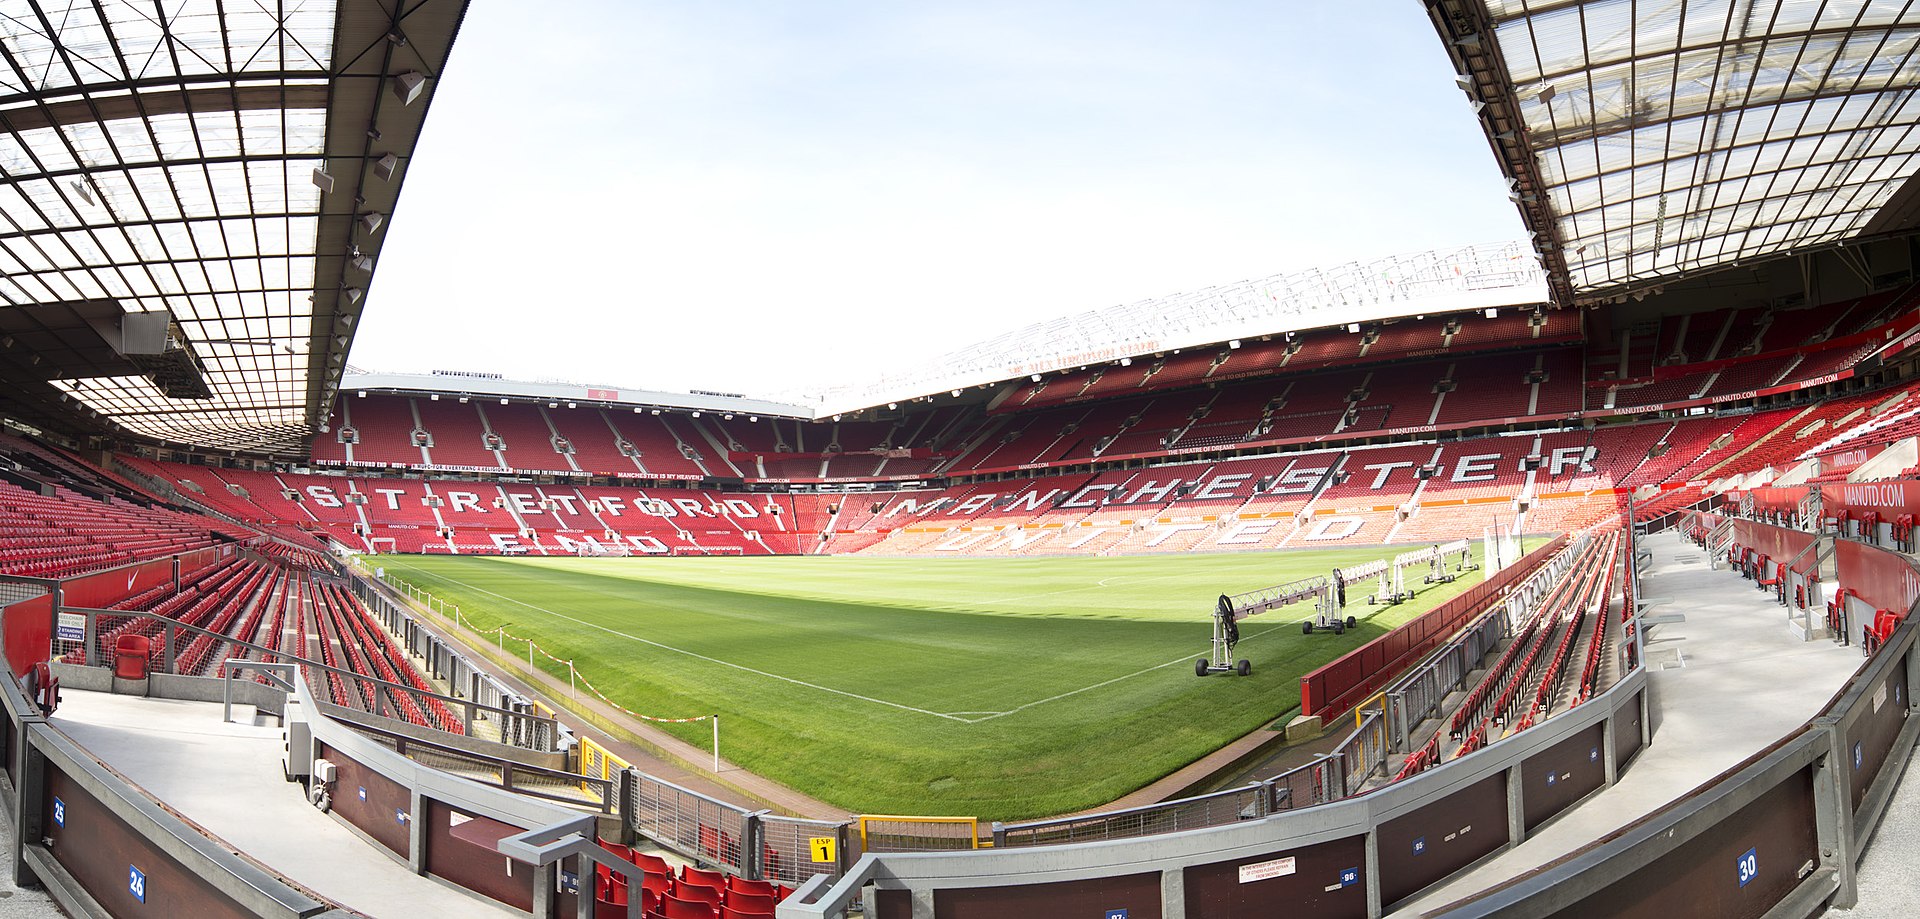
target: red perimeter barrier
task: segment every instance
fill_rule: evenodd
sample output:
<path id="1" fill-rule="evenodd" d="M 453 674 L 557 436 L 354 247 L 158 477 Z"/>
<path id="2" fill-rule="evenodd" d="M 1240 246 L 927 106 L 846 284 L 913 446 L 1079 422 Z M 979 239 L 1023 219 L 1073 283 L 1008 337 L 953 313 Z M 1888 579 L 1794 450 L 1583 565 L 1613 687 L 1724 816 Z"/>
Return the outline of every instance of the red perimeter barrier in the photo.
<path id="1" fill-rule="evenodd" d="M 1568 543 L 1568 536 L 1562 535 L 1485 581 L 1424 614 L 1301 677 L 1301 714 L 1345 713 L 1398 677 L 1409 665 L 1446 640 L 1487 606 L 1504 598 L 1507 592 Z"/>

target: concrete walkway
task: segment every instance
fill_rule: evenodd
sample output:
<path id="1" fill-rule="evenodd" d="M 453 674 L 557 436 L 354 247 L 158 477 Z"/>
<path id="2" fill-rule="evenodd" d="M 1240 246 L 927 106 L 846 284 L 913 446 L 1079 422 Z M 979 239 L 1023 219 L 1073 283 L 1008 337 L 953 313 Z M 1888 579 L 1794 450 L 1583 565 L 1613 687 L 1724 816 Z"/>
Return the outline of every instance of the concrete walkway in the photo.
<path id="1" fill-rule="evenodd" d="M 1821 640 L 1805 642 L 1789 632 L 1785 608 L 1731 571 L 1709 569 L 1705 552 L 1669 532 L 1641 539 L 1641 548 L 1652 552 L 1651 564 L 1643 566 L 1645 598 L 1671 598 L 1648 615 L 1679 614 L 1686 620 L 1650 628 L 1647 644 L 1652 740 L 1615 784 L 1582 803 L 1515 848 L 1495 856 L 1397 910 L 1394 915 L 1417 915 L 1506 881 L 1575 850 L 1650 813 L 1776 741 L 1815 716 L 1862 662 L 1858 649 Z"/>
<path id="2" fill-rule="evenodd" d="M 289 879 L 368 916 L 399 919 L 524 918 L 524 914 L 412 872 L 402 864 L 307 803 L 301 785 L 283 780 L 283 739 L 280 727 L 223 722 L 220 704 L 121 696 L 68 689 L 51 723 L 90 752 L 190 820 Z M 252 708 L 236 706 L 236 721 L 253 716 Z"/>

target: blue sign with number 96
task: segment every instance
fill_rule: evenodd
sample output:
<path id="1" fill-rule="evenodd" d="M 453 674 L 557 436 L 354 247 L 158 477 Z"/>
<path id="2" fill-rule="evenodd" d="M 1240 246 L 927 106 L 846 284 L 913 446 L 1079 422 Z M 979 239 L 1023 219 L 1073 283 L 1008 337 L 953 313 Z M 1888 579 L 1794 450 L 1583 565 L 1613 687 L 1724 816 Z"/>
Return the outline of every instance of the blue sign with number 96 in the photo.
<path id="1" fill-rule="evenodd" d="M 1757 849 L 1750 849 L 1738 859 L 1737 868 L 1740 887 L 1744 888 L 1757 874 Z"/>

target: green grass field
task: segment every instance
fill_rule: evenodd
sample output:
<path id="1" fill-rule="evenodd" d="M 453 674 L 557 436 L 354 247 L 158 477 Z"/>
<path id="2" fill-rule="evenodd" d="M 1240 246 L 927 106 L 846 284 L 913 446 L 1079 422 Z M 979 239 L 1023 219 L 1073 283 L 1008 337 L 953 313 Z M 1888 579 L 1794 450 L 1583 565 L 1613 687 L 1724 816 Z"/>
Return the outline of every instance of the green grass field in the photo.
<path id="1" fill-rule="evenodd" d="M 1343 636 L 1301 634 L 1310 603 L 1244 620 L 1237 655 L 1253 661 L 1253 676 L 1194 676 L 1193 662 L 1206 653 L 1213 600 L 1376 558 L 1395 550 L 1365 548 L 1236 554 L 988 559 L 824 557 L 718 558 L 540 558 L 384 556 L 373 564 L 457 607 L 474 628 L 531 636 L 629 709 L 663 717 L 720 714 L 723 755 L 735 763 L 853 812 L 968 815 L 987 820 L 1032 818 L 1096 807 L 1163 776 L 1297 707 L 1299 676 L 1479 581 L 1479 571 L 1394 608 L 1351 606 L 1361 626 Z M 710 727 L 704 723 L 664 726 L 690 742 L 708 744 Z"/>

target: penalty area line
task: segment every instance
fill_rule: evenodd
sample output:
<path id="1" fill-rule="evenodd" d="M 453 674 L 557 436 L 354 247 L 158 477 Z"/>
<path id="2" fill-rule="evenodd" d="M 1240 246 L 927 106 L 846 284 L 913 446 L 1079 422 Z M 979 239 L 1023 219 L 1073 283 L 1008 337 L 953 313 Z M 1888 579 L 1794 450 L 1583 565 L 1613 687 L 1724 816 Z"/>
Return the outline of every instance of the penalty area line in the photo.
<path id="1" fill-rule="evenodd" d="M 1184 655 L 1171 661 L 1143 669 L 1039 700 L 1021 705 L 1003 712 L 985 714 L 984 718 L 962 719 L 970 724 L 974 724 L 1017 713 L 1038 706 L 1065 699 L 1076 695 L 1179 664 L 1189 662 L 1194 659 L 1192 655 Z M 1276 626 L 1248 636 L 1241 643 L 1266 635 L 1277 630 L 1282 626 Z"/>
<path id="2" fill-rule="evenodd" d="M 970 719 L 862 695 L 764 671 L 701 654 L 624 632 L 599 624 L 531 604 L 449 577 L 401 563 L 400 567 L 441 580 L 561 619 L 664 650 L 674 652 L 704 661 L 803 687 L 884 706 L 969 724 L 981 719 Z"/>

